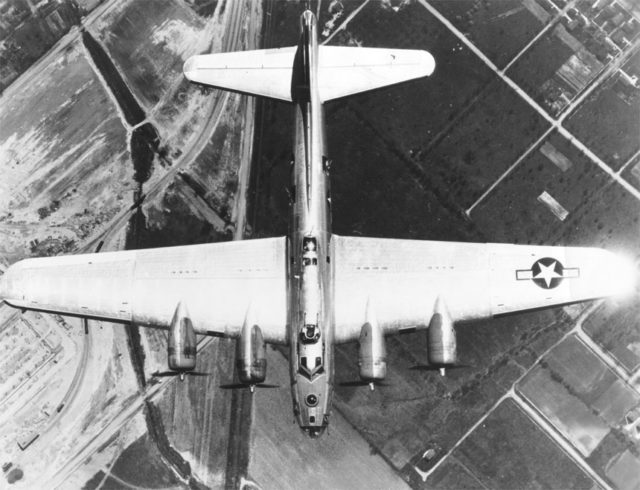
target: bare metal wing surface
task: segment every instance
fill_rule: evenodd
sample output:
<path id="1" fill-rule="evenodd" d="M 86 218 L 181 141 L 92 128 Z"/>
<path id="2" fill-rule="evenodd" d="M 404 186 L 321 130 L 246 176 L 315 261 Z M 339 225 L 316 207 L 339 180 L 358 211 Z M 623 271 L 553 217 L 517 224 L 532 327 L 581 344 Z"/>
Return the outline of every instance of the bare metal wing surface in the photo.
<path id="1" fill-rule="evenodd" d="M 235 337 L 239 335 L 248 314 L 261 328 L 266 342 L 286 343 L 286 239 L 282 237 L 265 239 L 141 250 L 32 259 L 28 259 L 15 264 L 7 270 L 0 283 L 0 296 L 9 304 L 16 307 L 116 321 L 131 322 L 151 327 L 168 328 L 178 304 L 185 305 L 196 332 Z"/>
<path id="2" fill-rule="evenodd" d="M 595 298 L 628 294 L 633 290 L 635 267 L 626 260 L 603 249 L 594 248 L 446 242 L 332 236 L 334 268 L 336 343 L 358 340 L 367 311 L 373 311 L 378 323 L 387 335 L 407 329 L 427 328 L 439 304 L 446 309 L 453 322 L 477 319 L 518 311 L 571 303 Z"/>
<path id="3" fill-rule="evenodd" d="M 326 101 L 430 75 L 435 70 L 435 61 L 432 55 L 425 51 L 376 48 L 362 48 L 327 46 L 319 46 L 318 88 L 321 101 Z M 187 78 L 192 81 L 231 90 L 288 101 L 292 100 L 292 82 L 294 59 L 297 47 L 192 56 L 185 64 L 184 71 Z"/>

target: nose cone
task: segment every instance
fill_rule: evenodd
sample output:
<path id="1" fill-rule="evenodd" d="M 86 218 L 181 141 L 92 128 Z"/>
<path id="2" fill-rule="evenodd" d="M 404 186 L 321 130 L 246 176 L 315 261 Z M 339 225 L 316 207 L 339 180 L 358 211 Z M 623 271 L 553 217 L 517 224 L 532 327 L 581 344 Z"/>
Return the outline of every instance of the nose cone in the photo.
<path id="1" fill-rule="evenodd" d="M 186 60 L 183 66 L 183 72 L 186 78 L 190 80 L 194 80 L 194 77 L 197 72 L 198 66 L 198 61 L 197 56 L 192 56 Z"/>

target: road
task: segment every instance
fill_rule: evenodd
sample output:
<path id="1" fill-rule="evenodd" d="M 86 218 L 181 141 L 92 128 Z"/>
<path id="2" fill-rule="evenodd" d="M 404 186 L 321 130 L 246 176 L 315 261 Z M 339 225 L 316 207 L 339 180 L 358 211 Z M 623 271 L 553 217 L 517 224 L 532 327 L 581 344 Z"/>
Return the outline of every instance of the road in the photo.
<path id="1" fill-rule="evenodd" d="M 205 148 L 218 125 L 231 96 L 229 92 L 215 91 L 215 102 L 200 131 L 188 148 L 171 167 L 161 179 L 144 189 L 145 201 L 151 201 L 166 189 L 178 172 L 193 162 Z M 223 47 L 223 51 L 230 51 L 242 49 L 242 36 L 244 32 L 242 25 L 244 18 L 243 2 L 229 1 L 225 13 L 227 17 Z M 100 242 L 106 241 L 113 232 L 117 232 L 127 225 L 130 219 L 136 211 L 137 207 L 132 207 L 121 211 L 112 218 L 97 235 L 83 245 L 79 252 L 85 253 L 94 251 Z"/>
<path id="2" fill-rule="evenodd" d="M 142 393 L 135 397 L 90 440 L 79 446 L 62 466 L 54 472 L 53 477 L 42 475 L 46 480 L 34 482 L 37 488 L 54 488 L 64 484 L 67 478 L 97 450 L 105 444 L 129 421 L 144 408 L 145 401 L 150 400 L 162 393 L 173 380 L 169 378 L 149 387 Z M 189 148 L 163 177 L 146 190 L 146 199 L 152 199 L 159 195 L 169 184 L 177 172 L 194 161 L 205 147 L 217 127 L 226 107 L 230 96 L 229 92 L 218 92 L 209 114 Z M 226 5 L 225 18 L 225 32 L 223 40 L 223 51 L 243 50 L 243 39 L 246 34 L 244 24 L 247 19 L 244 2 L 229 1 Z M 94 251 L 97 245 L 114 232 L 120 231 L 128 222 L 135 209 L 126 209 L 110 221 L 99 234 L 83 245 L 82 251 Z M 47 62 L 56 56 L 58 52 L 76 39 L 78 33 L 72 33 L 59 42 L 45 58 L 9 88 L 18 91 L 21 85 L 29 82 Z M 83 351 L 82 359 L 71 386 L 64 398 L 67 407 L 81 383 L 89 350 L 87 345 Z M 102 6 L 83 22 L 84 26 L 90 24 L 115 5 L 118 2 L 114 0 Z M 198 348 L 203 349 L 213 339 L 205 338 L 200 340 Z M 238 219 L 244 221 L 241 206 Z M 247 115 L 252 108 L 251 104 L 247 104 Z M 250 155 L 250 142 L 247 147 Z"/>
<path id="3" fill-rule="evenodd" d="M 501 70 L 454 25 L 426 0 L 418 0 L 422 5 L 443 24 L 471 51 L 488 67 L 509 86 L 539 114 L 552 125 L 552 129 L 556 129 L 616 182 L 640 201 L 640 192 L 622 178 L 610 167 L 574 136 L 568 130 L 562 126 L 562 122 L 567 116 L 607 75 L 618 68 L 637 47 L 640 43 L 640 39 L 636 39 L 631 47 L 627 50 L 625 55 L 617 58 L 597 79 L 597 84 L 592 84 L 587 93 L 583 93 L 560 118 L 556 119 L 550 115 L 517 84 Z M 465 212 L 468 217 L 473 209 L 489 195 L 505 177 L 518 166 L 514 164 L 471 205 Z M 518 163 L 522 161 L 522 157 L 518 159 Z"/>
<path id="4" fill-rule="evenodd" d="M 592 469 L 584 459 L 567 440 L 559 434 L 546 418 L 545 418 L 516 392 L 516 387 L 539 363 L 548 354 L 571 335 L 579 334 L 582 330 L 582 326 L 585 320 L 600 306 L 601 302 L 595 302 L 584 310 L 576 321 L 574 327 L 559 340 L 542 353 L 516 381 L 506 393 L 496 401 L 490 409 L 473 425 L 463 435 L 434 466 L 425 472 L 415 469 L 425 483 L 427 478 L 461 445 L 472 432 L 482 424 L 501 403 L 507 399 L 513 399 L 545 432 L 551 438 L 592 478 L 604 489 L 611 490 L 610 486 Z"/>

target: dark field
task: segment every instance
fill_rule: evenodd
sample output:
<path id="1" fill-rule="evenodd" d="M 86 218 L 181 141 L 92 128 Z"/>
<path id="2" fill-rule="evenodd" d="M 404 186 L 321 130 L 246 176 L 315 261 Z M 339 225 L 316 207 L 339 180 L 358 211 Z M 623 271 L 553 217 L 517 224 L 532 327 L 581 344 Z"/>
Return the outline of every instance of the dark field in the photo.
<path id="1" fill-rule="evenodd" d="M 591 246 L 602 247 L 623 253 L 632 257 L 637 257 L 640 253 L 640 202 L 621 186 L 610 182 L 592 196 L 566 220 L 566 226 L 563 231 L 550 235 L 548 243 L 554 245 Z M 576 192 L 581 192 L 581 188 L 576 188 Z"/>
<path id="2" fill-rule="evenodd" d="M 116 14 L 117 18 L 109 24 L 108 29 L 98 34 L 121 73 L 125 73 L 132 91 L 144 107 L 148 109 L 156 105 L 171 86 L 181 76 L 183 56 L 176 56 L 175 50 L 189 50 L 188 45 L 173 47 L 170 39 L 162 38 L 161 31 L 171 32 L 167 19 L 172 19 L 173 29 L 183 31 L 185 37 L 192 35 L 187 29 L 200 30 L 204 21 L 188 7 L 166 0 L 147 1 L 142 3 L 131 3 Z M 181 37 L 176 34 L 171 34 L 184 43 Z"/>
<path id="3" fill-rule="evenodd" d="M 597 343 L 604 349 L 610 352 L 613 357 L 630 373 L 640 366 L 640 331 L 638 327 L 638 319 L 640 315 L 640 305 L 636 299 L 631 305 L 625 304 L 624 309 L 613 303 L 606 303 L 587 319 L 583 325 L 584 331 Z"/>
<path id="4" fill-rule="evenodd" d="M 544 190 L 554 197 L 571 215 L 586 205 L 589 199 L 598 195 L 607 184 L 608 178 L 597 166 L 563 137 L 554 132 L 542 141 L 472 214 L 473 221 L 496 241 L 526 244 L 540 244 L 547 243 L 551 237 L 563 234 L 569 225 L 567 221 L 562 222 L 542 203 L 538 202 L 537 198 Z M 541 148 L 545 145 L 551 145 L 556 151 L 565 156 L 571 165 L 565 172 L 541 152 Z"/>
<path id="5" fill-rule="evenodd" d="M 369 442 L 399 467 L 405 459 L 397 451 L 398 446 L 412 455 L 411 463 L 420 464 L 421 455 L 428 448 L 436 448 L 438 460 L 510 387 L 535 360 L 550 342 L 556 341 L 569 326 L 567 319 L 561 316 L 555 317 L 553 311 L 513 316 L 458 327 L 458 348 L 460 368 L 449 370 L 443 379 L 436 371 L 420 368 L 426 364 L 426 338 L 419 333 L 387 338 L 388 366 L 387 384 L 372 393 L 365 388 L 343 387 L 338 383 L 358 379 L 357 356 L 357 344 L 340 345 L 336 352 L 336 407 L 361 433 L 366 434 Z M 409 477 L 414 471 L 409 465 L 403 469 Z"/>
<path id="6" fill-rule="evenodd" d="M 625 84 L 621 75 L 615 73 L 595 91 L 589 97 L 569 119 L 566 125 L 568 129 L 607 164 L 617 171 L 640 147 L 640 90 L 630 90 Z M 624 72 L 630 73 L 640 70 L 640 52 L 637 52 L 623 67 Z"/>
<path id="7" fill-rule="evenodd" d="M 508 70 L 507 74 L 536 101 L 548 110 L 552 107 L 545 103 L 546 95 L 543 89 L 543 84 L 548 80 L 554 77 L 555 73 L 573 54 L 573 50 L 557 37 L 553 28 L 543 36 Z"/>
<path id="8" fill-rule="evenodd" d="M 543 27 L 544 23 L 533 14 L 518 0 L 506 0 L 490 2 L 479 2 L 475 0 L 436 0 L 429 2 L 469 38 L 498 68 L 502 68 L 508 64 L 518 52 L 526 46 Z"/>
<path id="9" fill-rule="evenodd" d="M 594 488 L 594 482 L 536 425 L 522 412 L 512 400 L 505 400 L 491 414 L 453 453 L 453 457 L 458 461 L 481 482 L 484 488 L 501 489 L 544 488 Z M 451 477 L 449 468 L 445 467 L 433 474 L 428 483 L 441 488 L 447 488 L 441 482 Z"/>
<path id="10" fill-rule="evenodd" d="M 180 488 L 187 488 L 176 477 L 174 473 L 168 468 L 162 459 L 155 443 L 145 434 L 135 442 L 125 449 L 120 456 L 111 469 L 110 475 L 132 486 L 141 486 L 147 488 L 164 488 L 168 486 Z"/>
<path id="11" fill-rule="evenodd" d="M 591 465 L 603 478 L 607 477 L 606 472 L 612 461 L 620 456 L 632 443 L 619 429 L 627 412 L 638 404 L 640 397 L 629 388 L 593 353 L 576 336 L 570 336 L 547 355 L 541 363 L 520 382 L 517 389 L 587 458 Z"/>

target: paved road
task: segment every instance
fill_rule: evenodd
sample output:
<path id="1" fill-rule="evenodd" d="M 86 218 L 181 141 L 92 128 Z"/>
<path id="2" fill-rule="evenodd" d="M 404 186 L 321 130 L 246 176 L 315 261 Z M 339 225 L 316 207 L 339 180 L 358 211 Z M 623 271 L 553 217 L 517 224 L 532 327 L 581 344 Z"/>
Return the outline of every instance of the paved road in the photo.
<path id="1" fill-rule="evenodd" d="M 555 119 L 550 115 L 517 84 L 501 70 L 454 25 L 426 0 L 418 0 L 422 5 L 443 24 L 470 50 L 487 66 L 506 83 L 537 112 L 575 146 L 579 149 L 615 181 L 640 201 L 640 192 L 623 179 L 604 162 L 565 128 L 561 124 L 569 112 L 568 110 L 560 119 Z M 474 208 L 514 169 L 516 165 L 512 165 L 471 207 L 466 210 L 466 214 L 470 215 Z M 622 63 L 626 56 L 629 56 L 630 51 L 634 51 L 640 42 L 640 38 L 635 40 L 632 47 L 627 50 L 626 55 L 618 58 L 605 71 L 609 73 Z M 580 96 L 570 108 L 572 111 L 588 94 Z M 606 75 L 602 74 L 598 79 L 597 83 L 604 79 Z M 588 92 L 595 88 L 593 84 Z"/>

